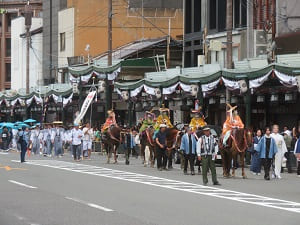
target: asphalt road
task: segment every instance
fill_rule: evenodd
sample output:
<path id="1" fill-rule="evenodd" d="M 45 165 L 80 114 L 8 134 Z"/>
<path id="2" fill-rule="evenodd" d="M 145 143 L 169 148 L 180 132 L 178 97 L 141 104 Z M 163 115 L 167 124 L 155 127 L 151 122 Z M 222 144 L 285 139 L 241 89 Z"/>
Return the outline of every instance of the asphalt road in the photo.
<path id="1" fill-rule="evenodd" d="M 202 176 L 185 176 L 178 167 L 170 171 L 158 171 L 154 168 L 144 168 L 140 159 L 132 159 L 130 165 L 126 166 L 121 156 L 118 164 L 106 164 L 103 156 L 94 155 L 92 160 L 78 163 L 73 163 L 69 155 L 61 159 L 47 158 L 36 156 L 31 157 L 28 163 L 22 164 L 13 160 L 19 160 L 19 155 L 15 153 L 4 154 L 0 153 L 0 225 L 119 225 L 140 225 L 145 224 L 154 225 L 190 225 L 194 224 L 209 225 L 219 224 L 226 225 L 278 225 L 298 225 L 300 220 L 300 179 L 294 174 L 283 174 L 283 179 L 279 180 L 264 181 L 262 176 L 254 176 L 247 170 L 248 179 L 244 180 L 240 176 L 240 170 L 237 171 L 238 177 L 234 179 L 222 179 L 221 174 L 221 168 L 218 168 L 218 178 L 222 186 L 218 187 L 209 186 L 202 187 Z"/>

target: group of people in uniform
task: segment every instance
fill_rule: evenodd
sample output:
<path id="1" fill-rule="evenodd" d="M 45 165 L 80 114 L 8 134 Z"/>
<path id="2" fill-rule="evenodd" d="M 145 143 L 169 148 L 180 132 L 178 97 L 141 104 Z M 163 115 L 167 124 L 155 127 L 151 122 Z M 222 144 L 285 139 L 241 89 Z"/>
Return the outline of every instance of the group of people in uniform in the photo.
<path id="1" fill-rule="evenodd" d="M 79 127 L 79 125 L 75 124 L 67 129 L 63 127 L 63 123 L 60 121 L 56 121 L 52 123 L 43 124 L 42 128 L 39 123 L 35 125 L 30 128 L 22 127 L 17 133 L 15 137 L 16 139 L 17 147 L 21 152 L 21 162 L 25 162 L 25 156 L 26 152 L 31 153 L 37 155 L 42 155 L 46 157 L 52 157 L 54 152 L 54 157 L 62 157 L 65 151 L 70 149 L 74 158 L 74 160 L 78 161 L 82 158 L 90 159 L 92 146 L 92 142 L 94 137 L 94 132 L 89 123 L 88 123 L 83 127 Z"/>

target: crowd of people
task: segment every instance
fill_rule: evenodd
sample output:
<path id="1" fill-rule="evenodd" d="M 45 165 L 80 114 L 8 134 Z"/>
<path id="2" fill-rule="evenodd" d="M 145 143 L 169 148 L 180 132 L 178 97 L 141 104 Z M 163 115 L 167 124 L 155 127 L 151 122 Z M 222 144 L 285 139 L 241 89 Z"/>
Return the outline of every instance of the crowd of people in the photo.
<path id="1" fill-rule="evenodd" d="M 87 123 L 83 126 L 75 124 L 66 128 L 61 121 L 57 121 L 50 124 L 43 124 L 43 127 L 37 124 L 29 128 L 24 126 L 18 130 L 9 129 L 6 127 L 2 127 L 1 138 L 1 150 L 16 149 L 20 152 L 21 158 L 21 162 L 25 162 L 26 153 L 38 155 L 42 155 L 46 157 L 62 157 L 66 151 L 70 151 L 75 161 L 78 162 L 84 159 L 90 160 L 93 147 L 93 143 L 101 143 L 103 135 L 110 135 L 110 126 L 117 126 L 113 111 L 110 111 L 106 122 L 101 129 L 92 128 L 91 124 Z M 274 125 L 263 130 L 258 129 L 255 134 L 253 141 L 253 145 L 246 150 L 251 153 L 251 164 L 250 169 L 254 175 L 260 175 L 262 167 L 264 170 L 264 179 L 269 180 L 273 178 L 281 179 L 282 168 L 287 166 L 288 172 L 292 172 L 292 162 L 296 156 L 297 164 L 297 174 L 300 178 L 300 128 L 290 131 L 286 126 L 280 134 L 278 125 Z M 184 127 L 181 133 L 181 140 L 180 145 L 176 150 L 182 152 L 183 168 L 183 173 L 187 175 L 189 165 L 191 175 L 195 175 L 195 161 L 201 162 L 202 170 L 203 184 L 207 186 L 208 180 L 207 175 L 209 171 L 212 176 L 212 184 L 219 185 L 216 174 L 215 159 L 217 158 L 219 146 L 217 137 L 211 134 L 210 127 L 206 125 L 204 118 L 200 113 L 199 108 L 194 111 L 195 116 L 189 125 Z M 144 120 L 138 126 L 130 128 L 126 126 L 122 128 L 124 135 L 122 139 L 121 144 L 126 151 L 125 155 L 127 166 L 129 163 L 129 155 L 140 156 L 145 161 L 145 153 L 141 153 L 141 138 L 143 134 L 150 138 L 145 129 L 152 127 L 156 130 L 152 138 L 156 148 L 156 161 L 158 170 L 167 170 L 167 159 L 166 152 L 172 149 L 167 144 L 166 130 L 172 125 L 168 117 L 168 111 L 163 106 L 160 117 L 154 122 L 153 117 L 153 113 L 147 112 Z M 222 143 L 225 147 L 228 145 L 227 140 L 230 136 L 230 129 L 237 128 L 243 128 L 244 126 L 233 106 L 229 111 L 228 117 L 223 126 Z M 200 127 L 201 135 L 196 134 Z"/>

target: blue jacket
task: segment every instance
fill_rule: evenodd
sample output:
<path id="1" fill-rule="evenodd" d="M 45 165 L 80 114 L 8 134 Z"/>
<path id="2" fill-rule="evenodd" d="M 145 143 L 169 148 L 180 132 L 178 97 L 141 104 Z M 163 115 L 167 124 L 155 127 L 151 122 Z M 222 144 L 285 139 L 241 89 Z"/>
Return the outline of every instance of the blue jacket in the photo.
<path id="1" fill-rule="evenodd" d="M 260 158 L 267 158 L 265 157 L 266 153 L 266 138 L 264 135 L 259 142 L 255 150 L 259 153 Z M 273 157 L 277 152 L 278 151 L 277 148 L 275 141 L 273 138 L 271 138 L 270 149 L 268 157 L 270 159 L 274 158 Z"/>
<path id="2" fill-rule="evenodd" d="M 184 134 L 182 138 L 181 143 L 180 149 L 184 151 L 187 154 L 189 154 L 189 139 L 188 134 Z M 192 141 L 192 154 L 196 154 L 196 152 L 197 142 L 195 137 L 192 133 L 191 137 Z"/>

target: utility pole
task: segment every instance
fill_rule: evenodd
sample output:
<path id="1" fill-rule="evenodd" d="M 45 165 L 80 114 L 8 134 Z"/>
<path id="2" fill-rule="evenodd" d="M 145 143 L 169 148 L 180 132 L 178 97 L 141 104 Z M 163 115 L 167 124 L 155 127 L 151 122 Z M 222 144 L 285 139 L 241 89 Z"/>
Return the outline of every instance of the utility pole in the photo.
<path id="1" fill-rule="evenodd" d="M 52 63 L 53 65 L 52 60 L 53 62 L 52 57 L 52 49 L 53 51 L 52 46 L 52 0 L 50 0 L 50 11 L 49 9 L 50 17 L 50 32 L 49 43 L 50 41 L 49 48 L 49 59 L 50 63 L 49 67 L 50 83 L 52 82 Z"/>
<path id="2" fill-rule="evenodd" d="M 232 28 L 233 20 L 233 16 L 232 1 L 234 0 L 227 0 L 227 8 L 226 21 L 227 39 L 227 63 L 226 68 L 228 69 L 232 69 L 232 32 L 233 26 Z M 230 100 L 231 96 L 230 97 L 230 92 L 226 87 L 226 103 L 230 104 Z"/>
<path id="3" fill-rule="evenodd" d="M 112 9 L 112 0 L 108 0 L 108 67 L 112 66 L 112 18 L 113 14 Z M 112 92 L 111 87 L 109 83 L 108 76 L 108 74 L 106 74 L 106 111 L 112 109 Z"/>
<path id="4" fill-rule="evenodd" d="M 275 41 L 276 35 L 276 1 L 274 0 L 272 0 L 272 45 Z M 273 51 L 272 54 L 272 59 L 274 63 L 275 60 L 275 50 L 271 50 Z"/>
<path id="5" fill-rule="evenodd" d="M 30 30 L 32 22 L 32 9 L 29 3 L 29 1 L 28 0 L 26 6 L 25 4 L 25 9 L 24 13 L 25 17 L 25 21 L 26 37 L 27 42 L 26 49 L 26 92 L 28 95 L 30 91 L 29 88 L 29 75 L 30 69 L 29 71 L 30 63 L 30 58 L 29 60 L 30 54 L 29 55 L 30 45 Z"/>
<path id="6" fill-rule="evenodd" d="M 169 27 L 168 31 L 167 44 L 167 68 L 171 67 L 170 66 L 170 51 L 171 35 L 171 18 L 169 18 Z"/>

